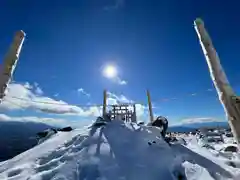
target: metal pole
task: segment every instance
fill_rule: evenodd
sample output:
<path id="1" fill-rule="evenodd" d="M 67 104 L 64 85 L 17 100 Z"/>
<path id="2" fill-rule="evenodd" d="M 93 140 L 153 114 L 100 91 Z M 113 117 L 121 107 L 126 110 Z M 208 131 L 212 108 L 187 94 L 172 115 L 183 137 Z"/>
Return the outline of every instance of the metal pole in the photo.
<path id="1" fill-rule="evenodd" d="M 238 144 L 240 143 L 240 109 L 239 102 L 238 104 L 239 99 L 235 94 L 233 90 L 228 81 L 224 71 L 220 63 L 220 61 L 218 55 L 206 30 L 205 29 L 203 21 L 200 19 L 196 19 L 194 22 L 196 32 L 200 41 L 201 46 L 207 62 L 212 80 L 214 84 L 218 94 L 220 102 L 221 102 L 224 109 L 230 126 L 232 130 L 234 136 Z"/>

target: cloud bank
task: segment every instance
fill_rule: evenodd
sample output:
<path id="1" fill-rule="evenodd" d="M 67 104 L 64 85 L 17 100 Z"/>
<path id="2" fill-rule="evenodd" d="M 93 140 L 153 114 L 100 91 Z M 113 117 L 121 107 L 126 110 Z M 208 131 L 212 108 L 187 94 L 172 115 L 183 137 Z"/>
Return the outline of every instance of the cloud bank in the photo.
<path id="1" fill-rule="evenodd" d="M 49 114 L 56 114 L 58 118 L 38 117 L 32 116 L 14 117 L 3 114 L 0 114 L 0 120 L 25 121 L 43 122 L 49 124 L 69 124 L 82 125 L 82 122 L 88 124 L 98 116 L 100 116 L 102 112 L 102 106 L 96 106 L 96 105 L 84 107 L 78 107 L 80 106 L 70 104 L 62 100 L 58 100 L 54 99 L 58 96 L 48 97 L 37 83 L 31 84 L 27 82 L 22 84 L 18 83 L 14 83 L 10 84 L 7 90 L 6 95 L 0 105 L 0 110 L 3 112 L 21 111 L 28 110 L 46 113 L 46 117 L 48 113 Z M 115 94 L 111 92 L 108 92 L 107 104 L 109 105 L 125 103 L 134 103 L 134 101 L 121 94 L 119 95 Z M 144 115 L 146 115 L 147 109 L 144 105 L 136 104 L 136 111 L 138 119 L 144 120 Z M 80 88 L 78 92 L 90 97 L 90 94 L 86 92 L 83 88 Z M 71 117 L 75 117 L 75 116 L 80 118 L 76 122 L 71 120 Z"/>
<path id="2" fill-rule="evenodd" d="M 177 123 L 172 124 L 172 126 L 180 126 L 192 124 L 196 123 L 200 123 L 198 124 L 203 123 L 218 122 L 226 122 L 226 120 L 224 120 L 212 117 L 198 117 L 194 118 L 189 118 L 183 119 L 181 120 Z"/>
<path id="3" fill-rule="evenodd" d="M 91 106 L 83 107 L 71 104 L 68 103 L 62 100 L 56 100 L 56 98 L 60 96 L 53 95 L 52 97 L 47 96 L 41 88 L 37 83 L 31 84 L 27 82 L 23 84 L 17 83 L 13 83 L 9 85 L 6 95 L 0 105 L 0 109 L 3 114 L 0 114 L 0 120 L 7 120 L 32 121 L 56 124 L 68 124 L 70 123 L 76 125 L 88 124 L 98 116 L 102 115 L 102 106 L 93 105 Z M 107 92 L 107 104 L 109 105 L 125 103 L 136 103 L 131 99 L 122 94 L 116 94 L 112 92 Z M 199 117 L 195 118 L 189 118 L 180 120 L 179 122 L 174 124 L 170 122 L 173 126 L 178 125 L 183 125 L 195 123 L 218 122 L 224 121 L 217 118 L 211 117 Z M 19 111 L 23 111 L 28 110 L 46 113 L 46 117 L 37 117 L 33 116 L 15 117 L 7 116 L 5 112 Z M 136 104 L 136 109 L 137 117 L 139 121 L 149 121 L 148 108 L 146 105 Z M 78 92 L 90 98 L 91 98 L 90 93 L 86 92 L 83 88 L 79 88 Z M 52 114 L 58 115 L 57 118 L 48 118 L 48 116 Z M 76 121 L 72 121 L 71 119 L 81 119 Z"/>
<path id="4" fill-rule="evenodd" d="M 44 95 L 44 93 L 37 83 L 31 84 L 27 82 L 27 83 L 23 84 L 15 83 L 10 84 L 7 90 L 6 96 L 4 98 L 2 104 L 0 104 L 0 109 L 3 110 L 22 110 L 29 109 L 44 112 L 57 114 L 68 115 L 75 115 L 84 117 L 93 116 L 99 116 L 100 114 L 98 107 L 90 107 L 86 109 L 84 108 L 79 107 L 75 105 L 68 104 L 67 102 L 60 100 L 56 100 L 50 97 Z"/>
<path id="5" fill-rule="evenodd" d="M 0 114 L 0 122 L 4 121 L 8 121 L 8 122 L 12 121 L 19 122 L 27 122 L 42 123 L 50 125 L 54 127 L 62 127 L 71 126 L 77 128 L 79 128 L 87 126 L 92 122 L 88 119 L 80 120 L 69 120 L 62 118 L 48 118 L 44 117 L 28 116 L 9 116 L 5 114 Z"/>

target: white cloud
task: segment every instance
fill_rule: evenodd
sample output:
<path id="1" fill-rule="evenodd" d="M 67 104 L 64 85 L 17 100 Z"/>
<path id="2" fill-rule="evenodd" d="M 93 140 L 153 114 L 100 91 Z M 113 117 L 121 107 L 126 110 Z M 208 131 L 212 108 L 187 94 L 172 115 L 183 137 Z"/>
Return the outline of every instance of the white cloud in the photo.
<path id="1" fill-rule="evenodd" d="M 38 83 L 34 82 L 33 86 L 31 86 L 32 88 L 30 89 L 34 89 L 36 94 L 38 95 L 42 95 L 43 93 L 42 89 L 40 88 Z"/>
<path id="2" fill-rule="evenodd" d="M 102 107 L 97 106 L 95 105 L 84 108 L 69 104 L 67 102 L 60 100 L 56 100 L 45 95 L 36 93 L 36 85 L 32 85 L 28 83 L 24 84 L 12 83 L 11 85 L 10 83 L 3 101 L 0 105 L 0 110 L 22 110 L 29 109 L 37 111 L 61 115 L 80 116 L 78 117 L 88 118 L 100 116 L 102 112 Z M 108 94 L 107 103 L 108 105 L 124 103 L 134 103 L 134 101 L 122 94 L 117 95 L 108 91 L 107 96 Z M 137 116 L 140 121 L 150 119 L 145 117 L 149 114 L 147 112 L 148 108 L 144 105 L 136 104 L 136 110 Z M 38 85 L 37 87 L 41 88 Z"/>
<path id="3" fill-rule="evenodd" d="M 37 87 L 35 91 L 36 94 L 41 95 L 43 94 L 43 92 L 41 88 L 39 87 Z"/>
<path id="4" fill-rule="evenodd" d="M 113 4 L 111 5 L 106 6 L 105 5 L 104 10 L 108 11 L 112 10 L 116 10 L 123 7 L 125 3 L 125 0 L 112 0 Z"/>
<path id="5" fill-rule="evenodd" d="M 10 121 L 12 119 L 10 117 L 4 114 L 0 114 L 0 121 Z"/>
<path id="6" fill-rule="evenodd" d="M 126 85 L 127 83 L 127 81 L 123 80 L 119 77 L 117 77 L 113 80 L 115 81 L 120 85 Z"/>
<path id="7" fill-rule="evenodd" d="M 23 85 L 26 89 L 33 90 L 34 88 L 35 93 L 39 95 L 42 95 L 43 93 L 42 89 L 40 88 L 38 83 L 34 82 L 32 86 L 29 82 L 27 82 Z"/>
<path id="8" fill-rule="evenodd" d="M 116 104 L 127 103 L 132 103 L 134 102 L 126 97 L 127 96 L 121 95 L 117 95 L 113 93 L 109 92 L 107 92 L 107 97 L 108 95 L 107 100 L 107 104 L 110 105 Z"/>
<path id="9" fill-rule="evenodd" d="M 189 118 L 180 120 L 180 121 L 179 123 L 175 123 L 174 126 L 177 125 L 184 125 L 196 123 L 200 123 L 215 122 L 221 122 L 225 120 L 223 120 L 211 117 L 199 117 L 197 118 Z"/>
<path id="10" fill-rule="evenodd" d="M 91 121 L 87 119 L 81 120 L 75 120 L 75 121 L 59 118 L 48 118 L 32 116 L 24 116 L 20 117 L 16 116 L 9 116 L 5 114 L 0 114 L 0 121 L 10 121 L 23 122 L 27 122 L 44 123 L 52 126 L 61 127 L 66 126 L 79 127 L 88 126 L 91 122 Z"/>
<path id="11" fill-rule="evenodd" d="M 60 114 L 71 115 L 76 115 L 85 117 L 90 116 L 99 116 L 100 112 L 98 107 L 93 107 L 85 109 L 82 108 L 74 105 L 71 105 L 65 102 L 60 100 L 58 101 L 46 96 L 43 96 L 42 93 L 36 92 L 37 87 L 39 87 L 37 83 L 35 83 L 33 87 L 28 83 L 24 84 L 11 83 L 13 84 L 10 84 L 7 90 L 6 96 L 5 96 L 3 101 L 0 105 L 0 109 L 10 110 L 31 109 L 44 112 Z"/>
<path id="12" fill-rule="evenodd" d="M 128 82 L 127 81 L 122 79 L 118 76 L 114 77 L 108 79 L 115 83 L 119 85 L 127 85 Z"/>
<path id="13" fill-rule="evenodd" d="M 185 124 L 199 123 L 214 122 L 218 122 L 223 121 L 216 118 L 206 117 L 201 117 L 199 118 L 193 118 L 183 119 L 181 122 Z"/>
<path id="14" fill-rule="evenodd" d="M 34 87 L 27 82 L 24 84 L 24 87 L 28 89 L 32 89 Z"/>
<path id="15" fill-rule="evenodd" d="M 82 94 L 88 96 L 86 97 L 90 97 L 90 94 L 86 92 L 83 88 L 79 88 L 77 91 Z"/>

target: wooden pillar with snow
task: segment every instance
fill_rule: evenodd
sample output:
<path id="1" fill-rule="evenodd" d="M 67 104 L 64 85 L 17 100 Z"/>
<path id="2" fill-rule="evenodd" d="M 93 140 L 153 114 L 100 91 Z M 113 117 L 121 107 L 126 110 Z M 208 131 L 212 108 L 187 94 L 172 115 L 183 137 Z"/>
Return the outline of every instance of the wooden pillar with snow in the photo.
<path id="1" fill-rule="evenodd" d="M 104 90 L 103 93 L 103 104 L 102 115 L 104 116 L 106 114 L 107 110 L 107 90 Z"/>
<path id="2" fill-rule="evenodd" d="M 132 122 L 133 122 L 137 123 L 137 119 L 136 110 L 136 104 L 133 104 L 133 111 Z"/>
<path id="3" fill-rule="evenodd" d="M 206 30 L 205 29 L 203 21 L 200 19 L 196 19 L 194 22 L 195 28 L 205 57 L 209 68 L 211 78 L 214 84 L 218 94 L 220 102 L 222 103 L 224 109 L 230 126 L 234 136 L 238 144 L 240 144 L 240 112 L 239 97 L 236 96 L 233 90 L 228 81 L 220 62 L 218 55 Z"/>
<path id="4" fill-rule="evenodd" d="M 154 119 L 153 113 L 152 106 L 151 98 L 149 90 L 147 90 L 148 106 L 149 110 L 150 123 L 151 123 L 155 120 Z"/>
<path id="5" fill-rule="evenodd" d="M 0 103 L 5 95 L 5 92 L 7 87 L 10 82 L 17 64 L 21 50 L 25 37 L 25 33 L 22 31 L 17 31 L 15 35 L 12 43 L 3 61 L 3 63 L 0 68 Z"/>

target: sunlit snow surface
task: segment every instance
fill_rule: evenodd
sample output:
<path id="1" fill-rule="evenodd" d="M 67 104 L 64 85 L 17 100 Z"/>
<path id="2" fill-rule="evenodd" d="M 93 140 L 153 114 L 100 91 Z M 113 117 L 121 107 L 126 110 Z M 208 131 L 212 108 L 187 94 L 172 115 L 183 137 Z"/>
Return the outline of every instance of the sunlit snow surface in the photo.
<path id="1" fill-rule="evenodd" d="M 60 132 L 54 135 L 49 139 L 35 147 L 21 154 L 10 160 L 0 163 L 0 180 L 10 179 L 15 180 L 108 180 L 174 180 L 180 174 L 185 175 L 187 180 L 203 180 L 240 179 L 240 167 L 233 168 L 227 164 L 228 159 L 218 156 L 204 148 L 199 147 L 194 135 L 186 140 L 190 143 L 186 147 L 179 144 L 173 145 L 170 147 L 159 137 L 160 131 L 153 127 L 138 126 L 134 124 L 125 124 L 121 121 L 113 121 L 104 126 L 98 128 L 94 128 L 77 129 L 70 132 Z M 156 144 L 148 145 L 148 141 L 155 141 Z"/>

